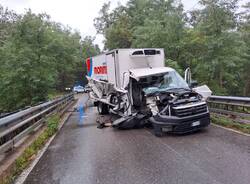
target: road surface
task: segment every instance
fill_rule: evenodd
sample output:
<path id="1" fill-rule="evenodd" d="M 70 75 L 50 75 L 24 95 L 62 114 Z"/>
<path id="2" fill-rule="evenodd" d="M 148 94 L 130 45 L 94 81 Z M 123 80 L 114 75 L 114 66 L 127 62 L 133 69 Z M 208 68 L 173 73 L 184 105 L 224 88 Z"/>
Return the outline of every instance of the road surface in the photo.
<path id="1" fill-rule="evenodd" d="M 85 110 L 84 126 L 80 127 L 77 125 L 79 117 L 78 113 L 74 112 L 56 137 L 52 142 L 48 149 L 26 179 L 25 184 L 94 184 L 98 183 L 103 184 L 250 184 L 250 137 L 239 134 L 213 126 L 211 126 L 205 130 L 190 135 L 180 136 L 168 135 L 162 138 L 158 138 L 151 134 L 150 130 L 144 129 L 121 131 L 111 128 L 97 129 L 96 119 L 98 115 L 95 107 L 91 107 Z M 77 104 L 83 104 L 87 97 L 83 95 Z"/>

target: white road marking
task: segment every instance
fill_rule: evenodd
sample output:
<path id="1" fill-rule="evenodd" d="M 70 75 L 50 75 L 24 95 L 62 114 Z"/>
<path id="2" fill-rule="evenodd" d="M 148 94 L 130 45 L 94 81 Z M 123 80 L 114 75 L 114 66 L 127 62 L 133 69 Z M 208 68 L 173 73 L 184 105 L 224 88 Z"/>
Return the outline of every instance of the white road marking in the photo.
<path id="1" fill-rule="evenodd" d="M 55 135 L 53 135 L 45 145 L 42 150 L 40 150 L 36 156 L 35 160 L 33 160 L 29 167 L 22 172 L 20 176 L 19 175 L 15 182 L 15 184 L 23 184 L 30 173 L 38 162 L 48 148 L 53 139 L 54 139 Z"/>

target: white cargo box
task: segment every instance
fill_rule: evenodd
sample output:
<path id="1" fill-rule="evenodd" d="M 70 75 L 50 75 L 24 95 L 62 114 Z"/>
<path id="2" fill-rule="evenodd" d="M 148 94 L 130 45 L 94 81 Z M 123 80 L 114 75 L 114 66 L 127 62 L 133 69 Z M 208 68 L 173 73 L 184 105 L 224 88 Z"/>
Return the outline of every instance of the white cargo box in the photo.
<path id="1" fill-rule="evenodd" d="M 86 59 L 87 70 L 88 74 L 87 72 L 88 77 L 92 78 L 92 79 L 104 81 L 114 85 L 116 88 L 121 88 L 124 76 L 128 72 L 132 69 L 145 68 L 157 68 L 164 67 L 164 50 L 157 48 L 144 48 L 142 49 L 119 49 L 113 50 L 103 54 Z"/>

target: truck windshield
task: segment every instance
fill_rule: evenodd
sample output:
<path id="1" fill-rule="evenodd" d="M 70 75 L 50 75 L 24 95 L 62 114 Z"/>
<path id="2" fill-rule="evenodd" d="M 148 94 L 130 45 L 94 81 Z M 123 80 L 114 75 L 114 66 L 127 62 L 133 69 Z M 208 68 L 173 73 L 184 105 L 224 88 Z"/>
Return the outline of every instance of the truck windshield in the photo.
<path id="1" fill-rule="evenodd" d="M 182 77 L 175 71 L 172 71 L 165 73 L 160 80 L 161 81 L 157 81 L 153 84 L 152 85 L 145 88 L 143 88 L 143 92 L 144 91 L 146 95 L 152 93 L 164 91 L 167 91 L 173 89 L 189 89 L 189 87 L 188 85 Z"/>

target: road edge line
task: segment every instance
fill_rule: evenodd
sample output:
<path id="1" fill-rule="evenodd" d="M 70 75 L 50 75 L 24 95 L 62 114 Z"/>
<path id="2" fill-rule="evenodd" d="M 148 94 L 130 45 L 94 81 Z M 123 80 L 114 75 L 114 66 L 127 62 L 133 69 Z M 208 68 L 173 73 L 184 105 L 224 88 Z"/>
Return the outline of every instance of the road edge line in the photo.
<path id="1" fill-rule="evenodd" d="M 244 133 L 240 131 L 233 129 L 222 126 L 214 123 L 211 123 L 211 125 L 216 127 L 224 129 L 232 132 L 240 134 L 246 136 L 250 137 L 250 134 Z"/>

